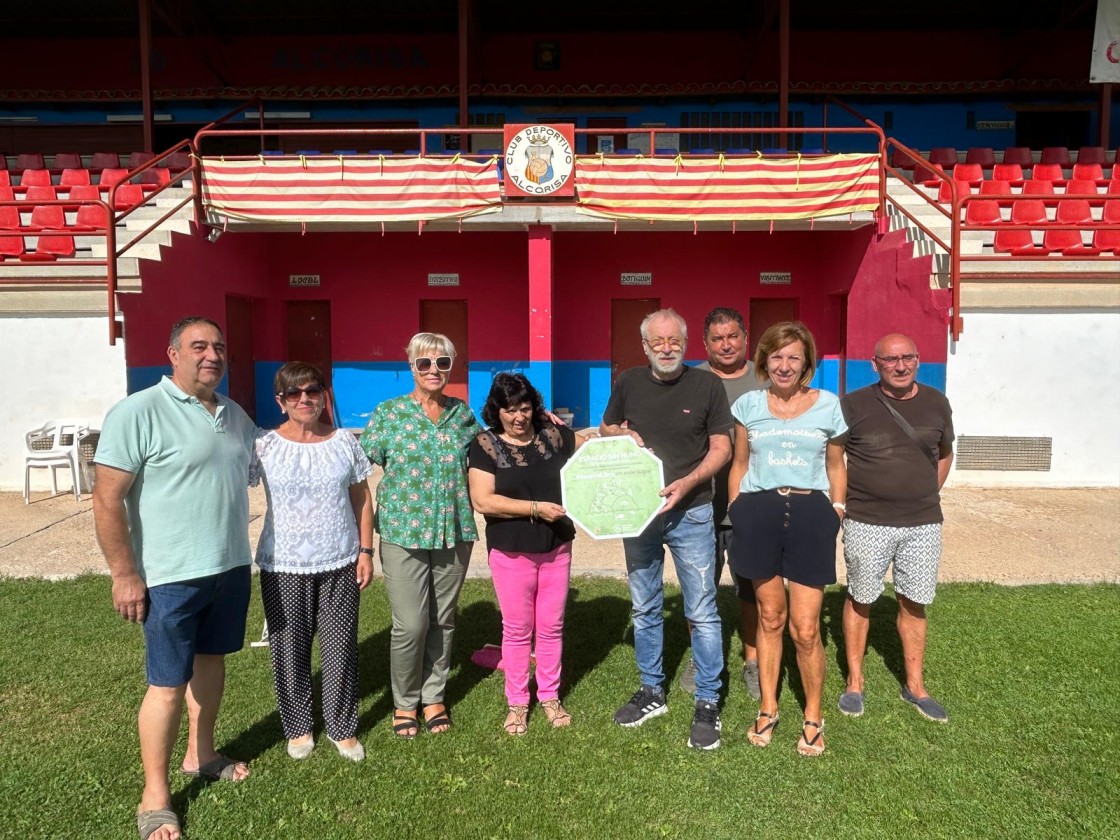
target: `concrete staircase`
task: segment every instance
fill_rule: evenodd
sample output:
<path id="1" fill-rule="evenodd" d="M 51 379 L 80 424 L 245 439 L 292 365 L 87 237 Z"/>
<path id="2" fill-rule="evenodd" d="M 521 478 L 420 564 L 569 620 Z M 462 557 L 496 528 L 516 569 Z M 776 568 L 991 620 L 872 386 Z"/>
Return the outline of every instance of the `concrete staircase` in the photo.
<path id="1" fill-rule="evenodd" d="M 108 315 L 107 273 L 104 267 L 75 265 L 64 259 L 47 263 L 21 263 L 10 261 L 0 263 L 0 315 Z M 140 292 L 142 261 L 162 259 L 162 247 L 172 245 L 172 232 L 190 234 L 194 205 L 187 204 L 144 236 L 117 261 L 119 293 Z M 135 240 L 154 222 L 189 195 L 191 185 L 188 181 L 169 189 L 131 213 L 116 230 L 118 249 Z M 76 260 L 105 259 L 107 251 L 105 237 L 76 235 Z M 28 249 L 34 247 L 35 237 L 27 237 Z"/>

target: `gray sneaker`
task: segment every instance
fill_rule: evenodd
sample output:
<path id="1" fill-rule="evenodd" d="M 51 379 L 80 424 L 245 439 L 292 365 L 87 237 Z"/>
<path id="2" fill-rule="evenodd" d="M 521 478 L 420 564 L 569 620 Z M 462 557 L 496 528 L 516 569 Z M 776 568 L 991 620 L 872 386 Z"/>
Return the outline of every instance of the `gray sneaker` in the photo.
<path id="1" fill-rule="evenodd" d="M 690 656 L 687 663 L 681 672 L 679 679 L 679 685 L 683 692 L 692 697 L 696 691 L 696 665 L 690 654 Z"/>
<path id="2" fill-rule="evenodd" d="M 838 706 L 839 710 L 844 714 L 851 717 L 858 717 L 863 715 L 864 711 L 864 695 L 862 692 L 846 691 L 839 696 Z"/>
<path id="3" fill-rule="evenodd" d="M 919 698 L 912 694 L 907 686 L 903 685 L 900 694 L 901 699 L 915 707 L 921 715 L 930 720 L 941 723 L 948 723 L 949 718 L 945 709 L 930 696 Z"/>
<path id="4" fill-rule="evenodd" d="M 759 670 L 757 660 L 747 660 L 744 665 L 742 671 L 742 678 L 745 684 L 749 696 L 756 701 L 760 701 L 761 697 L 759 677 Z"/>
<path id="5" fill-rule="evenodd" d="M 713 750 L 720 746 L 721 721 L 719 710 L 716 704 L 705 701 L 696 701 L 695 710 L 688 743 L 688 747 L 706 750 Z"/>
<path id="6" fill-rule="evenodd" d="M 667 713 L 668 709 L 664 694 L 662 690 L 643 685 L 631 698 L 627 703 L 617 710 L 614 716 L 614 721 L 618 724 L 625 727 L 637 727 L 650 719 Z"/>

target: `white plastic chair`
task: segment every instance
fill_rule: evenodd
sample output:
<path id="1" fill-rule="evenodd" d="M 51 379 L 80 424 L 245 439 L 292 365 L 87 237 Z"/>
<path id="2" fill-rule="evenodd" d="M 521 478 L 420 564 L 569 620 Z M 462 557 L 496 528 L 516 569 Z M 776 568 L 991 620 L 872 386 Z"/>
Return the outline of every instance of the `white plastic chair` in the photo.
<path id="1" fill-rule="evenodd" d="M 24 500 L 26 505 L 30 503 L 30 473 L 33 468 L 46 468 L 50 470 L 53 495 L 59 494 L 56 469 L 60 467 L 70 467 L 74 498 L 80 500 L 82 485 L 81 479 L 79 446 L 82 437 L 90 430 L 86 421 L 78 419 L 61 419 L 49 421 L 38 428 L 26 433 Z"/>

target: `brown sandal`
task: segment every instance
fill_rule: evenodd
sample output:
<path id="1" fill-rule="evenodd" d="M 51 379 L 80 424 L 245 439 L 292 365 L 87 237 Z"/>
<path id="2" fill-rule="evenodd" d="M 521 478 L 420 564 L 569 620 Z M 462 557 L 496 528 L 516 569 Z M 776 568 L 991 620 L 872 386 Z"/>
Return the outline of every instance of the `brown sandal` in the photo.
<path id="1" fill-rule="evenodd" d="M 800 755 L 808 757 L 816 757 L 821 755 L 825 750 L 825 743 L 821 740 L 824 729 L 824 723 L 823 719 L 818 722 L 805 719 L 803 723 L 802 733 L 797 746 L 797 751 Z M 804 730 L 808 727 L 814 727 L 818 730 L 812 739 L 807 738 Z"/>
<path id="2" fill-rule="evenodd" d="M 527 730 L 528 705 L 510 705 L 508 714 L 503 725 L 504 730 L 511 735 L 520 736 L 526 734 Z"/>
<path id="3" fill-rule="evenodd" d="M 558 728 L 570 725 L 572 719 L 570 713 L 563 707 L 558 699 L 553 699 L 540 702 L 540 704 L 546 715 L 548 722 L 554 727 Z"/>
<path id="4" fill-rule="evenodd" d="M 775 729 L 779 722 L 779 717 L 778 712 L 771 714 L 766 712 L 760 711 L 753 726 L 748 731 L 748 739 L 751 744 L 757 747 L 767 747 L 770 743 Z M 769 721 L 765 726 L 758 728 L 764 717 Z"/>

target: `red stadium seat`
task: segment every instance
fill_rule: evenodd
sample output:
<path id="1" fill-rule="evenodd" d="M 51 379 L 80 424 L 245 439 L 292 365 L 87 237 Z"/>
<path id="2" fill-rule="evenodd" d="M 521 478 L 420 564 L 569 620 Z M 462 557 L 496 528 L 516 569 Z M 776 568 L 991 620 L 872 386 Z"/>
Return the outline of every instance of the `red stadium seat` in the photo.
<path id="1" fill-rule="evenodd" d="M 85 200 L 100 200 L 100 195 L 99 188 L 95 185 L 76 185 L 71 187 L 66 198 L 75 202 Z M 72 211 L 76 209 L 81 209 L 79 205 L 66 206 L 67 210 Z"/>
<path id="2" fill-rule="evenodd" d="M 99 186 L 105 188 L 124 180 L 127 177 L 128 171 L 122 168 L 107 168 L 101 171 L 100 177 L 98 182 Z"/>
<path id="3" fill-rule="evenodd" d="M 19 231 L 21 227 L 21 222 L 18 208 L 13 205 L 0 206 L 0 259 L 12 257 L 18 257 L 24 253 L 25 247 L 22 234 L 13 234 L 9 231 Z"/>
<path id="4" fill-rule="evenodd" d="M 1023 185 L 1022 194 L 1027 195 L 1044 195 L 1049 196 L 1054 195 L 1055 191 L 1053 182 L 1046 180 L 1032 180 L 1025 181 Z"/>
<path id="5" fill-rule="evenodd" d="M 1111 251 L 1115 256 L 1120 256 L 1120 230 L 1106 230 L 1098 229 L 1094 231 L 1093 247 L 1103 251 Z M 1105 203 L 1101 221 L 1108 223 L 1120 224 L 1120 200 L 1112 200 Z"/>
<path id="6" fill-rule="evenodd" d="M 978 200 L 973 200 L 966 205 L 965 220 L 966 224 L 999 224 L 1001 220 L 1000 207 L 998 201 Z"/>
<path id="7" fill-rule="evenodd" d="M 928 187 L 938 187 L 942 182 L 942 178 L 938 177 L 937 173 L 943 173 L 943 168 L 941 164 L 927 164 L 915 167 L 914 177 L 914 181 Z"/>
<path id="8" fill-rule="evenodd" d="M 65 218 L 63 206 L 56 204 L 52 205 L 37 205 L 32 208 L 31 221 L 24 229 L 38 231 L 45 229 L 60 230 L 65 227 Z"/>
<path id="9" fill-rule="evenodd" d="M 984 176 L 982 166 L 977 163 L 963 163 L 956 165 L 953 169 L 952 175 L 955 180 L 968 182 L 971 186 L 978 186 L 984 180 Z"/>
<path id="10" fill-rule="evenodd" d="M 985 196 L 1009 196 L 1012 194 L 1010 182 L 999 180 L 987 180 L 981 183 L 979 193 Z M 999 206 L 1004 207 L 1009 206 L 1011 202 L 1003 201 L 999 201 Z"/>
<path id="11" fill-rule="evenodd" d="M 1033 152 L 1027 147 L 1007 147 L 1004 152 L 1002 163 L 1007 164 L 1013 163 L 1028 168 L 1034 165 Z"/>
<path id="12" fill-rule="evenodd" d="M 92 155 L 91 162 L 89 168 L 95 171 L 100 171 L 106 169 L 118 169 L 121 165 L 119 155 L 115 152 L 97 152 Z"/>
<path id="13" fill-rule="evenodd" d="M 1046 164 L 1056 164 L 1060 167 L 1067 168 L 1071 166 L 1072 162 L 1068 148 L 1064 147 L 1047 147 L 1043 148 L 1039 162 Z"/>
<path id="14" fill-rule="evenodd" d="M 1007 182 L 1011 185 L 1021 187 L 1024 182 L 1023 170 L 1021 165 L 1017 163 L 996 163 L 993 168 L 992 179 Z"/>
<path id="15" fill-rule="evenodd" d="M 68 168 L 63 170 L 60 179 L 59 186 L 64 187 L 69 187 L 85 185 L 89 185 L 91 182 L 89 170 L 82 168 Z"/>
<path id="16" fill-rule="evenodd" d="M 1120 195 L 1120 179 L 1114 172 L 1114 177 L 1109 182 L 1107 186 L 1106 193 L 1112 195 Z"/>
<path id="17" fill-rule="evenodd" d="M 45 162 L 42 153 L 26 153 L 18 155 L 15 170 L 41 169 L 46 169 Z"/>
<path id="18" fill-rule="evenodd" d="M 1105 183 L 1102 164 L 1098 162 L 1084 162 L 1079 161 L 1072 166 L 1071 181 L 1076 180 L 1082 180 Z"/>
<path id="19" fill-rule="evenodd" d="M 1034 245 L 1031 230 L 997 230 L 994 237 L 993 248 L 996 253 L 1009 253 L 1015 256 L 1035 255 L 1048 253 L 1045 248 Z M 1028 200 L 1014 202 L 1011 214 L 1010 224 L 1035 225 L 1043 228 L 1048 222 L 1044 205 L 1041 200 Z"/>
<path id="20" fill-rule="evenodd" d="M 168 156 L 164 161 L 165 165 L 173 174 L 177 174 L 182 171 L 190 168 L 191 164 L 190 155 L 185 152 L 177 152 Z"/>
<path id="21" fill-rule="evenodd" d="M 108 216 L 106 208 L 100 205 L 85 204 L 78 207 L 76 220 L 74 225 L 70 226 L 74 231 L 86 232 L 106 229 L 108 225 Z"/>
<path id="22" fill-rule="evenodd" d="M 1044 180 L 1049 181 L 1055 184 L 1063 184 L 1065 180 L 1061 165 L 1056 163 L 1043 163 L 1041 162 L 1034 165 L 1031 172 L 1031 179 L 1037 181 Z"/>
<path id="23" fill-rule="evenodd" d="M 1093 180 L 1081 179 L 1072 179 L 1066 184 L 1065 196 L 1070 197 L 1084 197 L 1088 196 L 1091 205 L 1098 206 L 1103 203 L 1103 196 L 1098 198 L 1099 194 L 1097 188 L 1098 182 Z"/>
<path id="24" fill-rule="evenodd" d="M 928 159 L 931 164 L 940 164 L 944 170 L 950 170 L 957 164 L 958 160 L 957 150 L 953 147 L 935 147 L 930 150 Z"/>
<path id="25" fill-rule="evenodd" d="M 965 163 L 972 164 L 977 164 L 984 168 L 991 168 L 996 164 L 994 149 L 990 147 L 970 147 L 966 154 Z"/>
<path id="26" fill-rule="evenodd" d="M 1043 248 L 1052 252 L 1060 251 L 1064 256 L 1094 256 L 1099 254 L 1100 250 L 1092 246 L 1083 245 L 1082 230 L 1045 230 Z M 1064 199 L 1058 204 L 1055 222 L 1059 224 L 1071 224 L 1084 225 L 1093 222 L 1088 200 L 1083 199 Z"/>
<path id="27" fill-rule="evenodd" d="M 115 210 L 127 210 L 144 202 L 144 191 L 141 185 L 126 183 L 118 186 L 116 190 L 113 206 Z"/>
<path id="28" fill-rule="evenodd" d="M 10 201 L 14 200 L 14 195 L 13 188 L 9 185 L 0 184 L 0 201 Z"/>
<path id="29" fill-rule="evenodd" d="M 50 171 L 44 168 L 23 169 L 20 178 L 20 186 L 24 187 L 37 186 L 50 186 L 52 182 Z"/>
<path id="30" fill-rule="evenodd" d="M 941 203 L 950 203 L 952 199 L 952 188 L 949 182 L 945 181 L 941 181 L 939 186 L 938 201 Z M 973 190 L 970 184 L 967 180 L 960 180 L 954 179 L 957 189 L 957 195 L 960 197 L 973 194 Z"/>
<path id="31" fill-rule="evenodd" d="M 154 167 L 140 174 L 140 180 L 142 185 L 162 185 L 169 184 L 171 179 L 170 170 L 164 167 Z"/>
<path id="32" fill-rule="evenodd" d="M 0 169 L 0 186 L 11 186 L 10 174 L 7 169 Z"/>
<path id="33" fill-rule="evenodd" d="M 28 202 L 32 202 L 53 201 L 57 199 L 57 192 L 54 186 L 31 186 L 26 189 L 25 198 Z"/>
<path id="34" fill-rule="evenodd" d="M 135 169 L 153 159 L 156 155 L 152 152 L 142 151 L 137 151 L 130 154 L 128 162 L 128 170 Z"/>
<path id="35" fill-rule="evenodd" d="M 1076 164 L 1096 164 L 1103 165 L 1107 164 L 1107 158 L 1105 149 L 1100 146 L 1083 146 L 1079 149 Z"/>
<path id="36" fill-rule="evenodd" d="M 84 163 L 80 154 L 73 152 L 61 152 L 55 154 L 52 168 L 56 170 L 77 169 L 85 169 Z"/>

